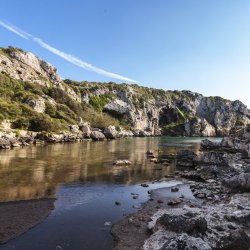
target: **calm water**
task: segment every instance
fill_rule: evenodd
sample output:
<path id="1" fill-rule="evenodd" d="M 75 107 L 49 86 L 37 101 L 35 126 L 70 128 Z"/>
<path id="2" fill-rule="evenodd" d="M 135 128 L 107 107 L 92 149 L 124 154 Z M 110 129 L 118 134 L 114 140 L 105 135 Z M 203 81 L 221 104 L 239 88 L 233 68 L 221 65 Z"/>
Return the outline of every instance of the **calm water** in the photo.
<path id="1" fill-rule="evenodd" d="M 99 142 L 92 142 L 88 141 L 74 144 L 60 144 L 16 149 L 8 151 L 0 151 L 0 201 L 3 202 L 56 197 L 55 208 L 43 222 L 15 239 L 0 247 L 0 249 L 16 249 L 20 250 L 39 249 L 77 249 L 96 250 L 111 249 L 113 242 L 110 233 L 110 226 L 103 224 L 107 222 L 115 223 L 128 213 L 136 212 L 141 203 L 148 199 L 147 189 L 140 186 L 141 183 L 148 182 L 151 189 L 174 185 L 178 182 L 171 181 L 151 182 L 161 179 L 175 170 L 174 161 L 171 166 L 165 167 L 161 170 L 148 160 L 145 153 L 148 149 L 155 150 L 158 154 L 173 153 L 183 148 L 189 148 L 198 152 L 200 138 L 175 138 L 159 137 L 157 138 L 131 138 L 113 141 Z M 129 167 L 118 168 L 112 166 L 112 162 L 117 159 L 129 159 L 133 164 Z M 139 199 L 132 199 L 131 193 L 139 193 Z M 120 202 L 120 206 L 115 205 L 116 200 Z"/>

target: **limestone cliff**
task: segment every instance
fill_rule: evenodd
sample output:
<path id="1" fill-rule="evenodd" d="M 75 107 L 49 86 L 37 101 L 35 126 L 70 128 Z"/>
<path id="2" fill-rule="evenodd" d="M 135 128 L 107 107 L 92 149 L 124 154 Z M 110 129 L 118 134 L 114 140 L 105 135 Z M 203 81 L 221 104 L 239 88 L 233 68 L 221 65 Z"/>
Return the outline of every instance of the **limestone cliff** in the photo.
<path id="1" fill-rule="evenodd" d="M 36 126 L 33 117 L 40 113 L 39 119 L 50 119 L 57 124 L 59 129 L 62 124 L 75 124 L 84 120 L 90 122 L 92 126 L 102 128 L 112 125 L 124 127 L 133 131 L 134 135 L 141 136 L 157 135 L 161 134 L 177 136 L 225 136 L 231 134 L 240 134 L 250 122 L 250 111 L 242 102 L 226 100 L 220 97 L 205 97 L 200 94 L 187 91 L 167 91 L 127 84 L 88 82 L 78 82 L 70 80 L 63 81 L 57 73 L 56 68 L 29 52 L 10 47 L 6 49 L 0 49 L 0 72 L 1 82 L 0 99 L 8 103 L 9 107 L 14 105 L 21 108 L 20 114 L 24 114 L 25 105 L 29 106 L 34 112 L 27 122 L 27 128 L 32 130 Z M 9 119 L 16 127 L 20 127 L 18 117 L 2 108 L 2 113 L 0 107 L 0 120 Z M 22 93 L 15 93 L 14 88 L 22 88 Z M 32 87 L 26 84 L 31 81 Z M 19 81 L 14 83 L 12 79 Z"/>

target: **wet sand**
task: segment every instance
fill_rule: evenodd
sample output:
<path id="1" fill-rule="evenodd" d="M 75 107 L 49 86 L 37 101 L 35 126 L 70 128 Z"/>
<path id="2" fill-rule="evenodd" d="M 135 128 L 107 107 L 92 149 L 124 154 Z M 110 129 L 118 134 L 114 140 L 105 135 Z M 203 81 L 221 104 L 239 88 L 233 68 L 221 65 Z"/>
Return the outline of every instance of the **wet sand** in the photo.
<path id="1" fill-rule="evenodd" d="M 48 199 L 44 199 L 24 201 L 19 201 L 3 203 L 0 203 L 0 244 L 3 244 L 12 239 L 22 234 L 31 228 L 40 223 L 49 215 L 54 208 L 54 204 L 55 198 L 50 198 Z"/>

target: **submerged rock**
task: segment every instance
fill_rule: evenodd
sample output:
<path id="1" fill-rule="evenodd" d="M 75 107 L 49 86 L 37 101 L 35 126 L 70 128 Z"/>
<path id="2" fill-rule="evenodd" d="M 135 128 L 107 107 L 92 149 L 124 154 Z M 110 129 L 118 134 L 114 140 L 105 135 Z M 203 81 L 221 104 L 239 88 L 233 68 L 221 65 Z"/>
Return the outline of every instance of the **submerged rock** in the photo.
<path id="1" fill-rule="evenodd" d="M 128 160 L 115 160 L 117 161 L 113 162 L 113 165 L 116 166 L 127 166 L 133 164 Z"/>

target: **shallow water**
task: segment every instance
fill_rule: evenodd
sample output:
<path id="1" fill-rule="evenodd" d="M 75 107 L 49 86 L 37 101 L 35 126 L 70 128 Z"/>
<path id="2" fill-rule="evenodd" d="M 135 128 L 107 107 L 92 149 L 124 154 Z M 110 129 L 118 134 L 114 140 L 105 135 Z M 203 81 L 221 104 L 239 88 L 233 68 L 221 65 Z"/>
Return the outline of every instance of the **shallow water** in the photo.
<path id="1" fill-rule="evenodd" d="M 129 138 L 120 140 L 100 142 L 87 141 L 73 144 L 60 144 L 16 149 L 8 151 L 0 151 L 0 201 L 3 202 L 56 197 L 55 208 L 43 222 L 15 239 L 0 247 L 0 249 L 16 249 L 20 250 L 39 249 L 81 249 L 94 250 L 111 249 L 113 242 L 110 232 L 109 222 L 114 223 L 129 213 L 135 212 L 141 204 L 148 199 L 147 188 L 140 187 L 140 183 L 149 182 L 149 189 L 172 186 L 180 182 L 172 181 L 153 182 L 173 173 L 175 169 L 174 161 L 169 167 L 158 168 L 147 159 L 145 152 L 149 149 L 154 150 L 158 154 L 171 154 L 183 148 L 188 148 L 198 152 L 201 138 L 177 138 L 157 137 L 155 138 Z M 112 166 L 112 162 L 118 159 L 127 159 L 132 162 L 132 166 L 119 168 Z M 133 199 L 131 193 L 139 194 L 139 199 Z M 117 200 L 121 204 L 118 206 L 114 205 Z"/>

